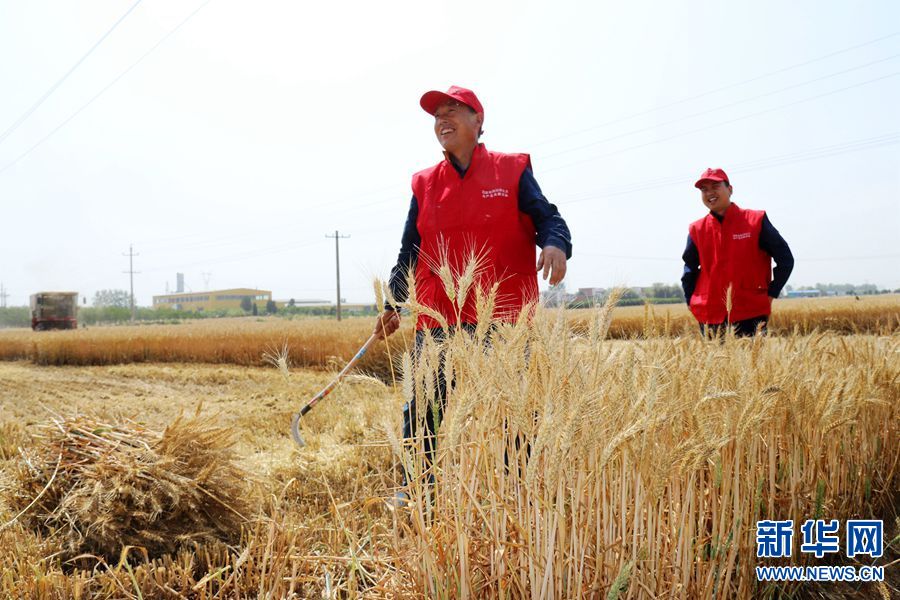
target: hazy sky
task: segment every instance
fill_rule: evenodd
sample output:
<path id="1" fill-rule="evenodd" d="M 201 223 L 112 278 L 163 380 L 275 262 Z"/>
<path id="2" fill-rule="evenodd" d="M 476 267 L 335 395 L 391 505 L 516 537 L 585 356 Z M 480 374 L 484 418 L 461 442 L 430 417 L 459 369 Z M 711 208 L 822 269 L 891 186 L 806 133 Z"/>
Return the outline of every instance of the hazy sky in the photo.
<path id="1" fill-rule="evenodd" d="M 0 1 L 0 279 L 17 305 L 38 289 L 73 289 L 90 298 L 98 288 L 128 288 L 128 246 L 134 243 L 137 300 L 146 305 L 183 271 L 189 289 L 218 288 L 248 286 L 272 290 L 276 298 L 334 298 L 334 229 L 352 237 L 341 242 L 343 295 L 350 301 L 372 301 L 371 279 L 386 276 L 395 259 L 410 197 L 410 175 L 442 158 L 429 117 L 417 105 L 422 92 L 455 84 L 475 89 L 486 109 L 484 143 L 493 150 L 531 152 L 536 178 L 571 226 L 575 250 L 566 281 L 568 288 L 678 281 L 688 223 L 705 213 L 692 182 L 706 166 L 720 166 L 731 174 L 736 204 L 765 210 L 792 248 L 797 262 L 790 284 L 848 282 L 900 286 L 900 2 L 719 2 L 335 2 L 143 0 L 22 124 L 6 134 L 73 66 L 136 1 Z"/>

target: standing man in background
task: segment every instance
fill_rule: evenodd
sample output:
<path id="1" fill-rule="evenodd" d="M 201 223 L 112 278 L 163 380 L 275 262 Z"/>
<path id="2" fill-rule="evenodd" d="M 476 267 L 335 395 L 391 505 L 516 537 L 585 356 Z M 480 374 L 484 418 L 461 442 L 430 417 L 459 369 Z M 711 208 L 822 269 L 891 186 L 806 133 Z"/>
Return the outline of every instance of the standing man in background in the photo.
<path id="1" fill-rule="evenodd" d="M 473 252 L 481 258 L 474 284 L 486 292 L 498 284 L 494 318 L 509 322 L 515 321 L 524 306 L 539 300 L 536 271 L 542 271 L 544 279 L 555 285 L 563 280 L 572 249 L 569 229 L 555 206 L 548 202 L 535 179 L 528 154 L 508 154 L 490 151 L 480 142 L 485 110 L 473 91 L 452 85 L 446 92 L 430 91 L 421 96 L 420 105 L 434 120 L 434 132 L 445 153 L 443 161 L 412 176 L 413 195 L 402 236 L 400 252 L 390 277 L 391 292 L 397 303 L 407 300 L 407 273 L 413 274 L 418 302 L 440 313 L 450 328 L 474 329 L 477 318 L 474 293 L 470 292 L 464 306 L 455 308 L 437 271 L 446 262 L 456 280 Z M 426 454 L 431 455 L 445 400 L 446 383 L 440 380 L 436 392 L 437 398 L 423 400 L 437 410 L 424 410 Z M 416 326 L 416 355 L 429 332 L 440 341 L 446 334 L 433 317 L 420 314 Z M 376 322 L 375 334 L 386 338 L 399 328 L 400 316 L 396 307 L 387 306 Z M 410 398 L 404 408 L 404 439 L 411 441 L 417 430 L 416 402 L 424 399 Z M 542 248 L 536 263 L 536 246 Z"/>
<path id="2" fill-rule="evenodd" d="M 742 209 L 731 201 L 733 188 L 727 175 L 722 169 L 708 168 L 694 185 L 701 191 L 701 200 L 710 213 L 690 225 L 687 245 L 682 256 L 684 263 L 682 282 L 685 298 L 703 333 L 717 335 L 732 325 L 736 336 L 751 336 L 757 333 L 765 333 L 773 299 L 778 297 L 793 268 L 794 260 L 789 246 L 768 219 L 765 211 Z M 773 277 L 772 258 L 776 263 Z"/>

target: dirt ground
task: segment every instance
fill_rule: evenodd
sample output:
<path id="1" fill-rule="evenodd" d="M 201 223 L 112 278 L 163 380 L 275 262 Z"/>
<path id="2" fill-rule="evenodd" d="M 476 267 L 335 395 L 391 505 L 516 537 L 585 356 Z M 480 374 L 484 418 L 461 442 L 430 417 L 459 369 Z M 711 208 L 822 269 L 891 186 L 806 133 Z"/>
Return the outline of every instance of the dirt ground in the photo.
<path id="1" fill-rule="evenodd" d="M 379 381 L 363 377 L 351 377 L 303 420 L 304 432 L 308 446 L 302 450 L 297 450 L 289 435 L 290 416 L 331 380 L 331 373 L 308 370 L 292 371 L 287 382 L 276 369 L 198 364 L 140 364 L 88 367 L 41 367 L 25 361 L 0 363 L 0 422 L 11 431 L 26 437 L 55 415 L 66 416 L 84 412 L 114 421 L 123 418 L 135 420 L 152 429 L 160 430 L 180 415 L 213 414 L 221 424 L 233 427 L 237 454 L 248 469 L 262 477 L 277 469 L 326 457 L 314 455 L 323 452 L 334 454 L 351 451 L 358 446 L 386 445 L 385 426 L 399 426 L 401 396 Z"/>

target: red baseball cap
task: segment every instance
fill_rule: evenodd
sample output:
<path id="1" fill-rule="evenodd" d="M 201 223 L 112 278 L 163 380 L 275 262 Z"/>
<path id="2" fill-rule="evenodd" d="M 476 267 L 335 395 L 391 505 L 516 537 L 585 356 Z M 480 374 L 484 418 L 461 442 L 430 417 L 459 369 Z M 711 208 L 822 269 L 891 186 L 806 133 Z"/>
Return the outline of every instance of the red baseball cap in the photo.
<path id="1" fill-rule="evenodd" d="M 723 181 L 730 185 L 729 179 L 726 173 L 721 168 L 707 168 L 701 175 L 700 177 L 694 185 L 695 187 L 699 188 L 701 183 L 706 180 L 717 181 Z"/>
<path id="2" fill-rule="evenodd" d="M 434 115 L 438 107 L 442 104 L 450 100 L 455 100 L 471 108 L 477 113 L 484 113 L 483 107 L 474 92 L 468 89 L 456 86 L 451 86 L 446 92 L 436 91 L 428 91 L 420 98 L 420 105 L 429 115 Z"/>

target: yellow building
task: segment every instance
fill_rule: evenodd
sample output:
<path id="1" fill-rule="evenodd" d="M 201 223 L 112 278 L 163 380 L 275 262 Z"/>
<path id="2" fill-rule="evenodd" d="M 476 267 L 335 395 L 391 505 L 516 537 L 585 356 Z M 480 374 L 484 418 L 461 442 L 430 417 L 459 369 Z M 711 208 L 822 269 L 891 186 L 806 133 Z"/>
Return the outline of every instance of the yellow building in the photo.
<path id="1" fill-rule="evenodd" d="M 272 298 L 271 291 L 246 288 L 235 288 L 231 289 L 199 292 L 195 293 L 179 293 L 153 296 L 153 308 L 170 308 L 175 310 L 196 311 L 204 311 L 234 309 L 242 309 L 241 304 L 244 298 L 249 298 L 251 305 L 255 303 L 260 314 L 265 311 L 266 305 Z"/>

